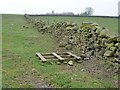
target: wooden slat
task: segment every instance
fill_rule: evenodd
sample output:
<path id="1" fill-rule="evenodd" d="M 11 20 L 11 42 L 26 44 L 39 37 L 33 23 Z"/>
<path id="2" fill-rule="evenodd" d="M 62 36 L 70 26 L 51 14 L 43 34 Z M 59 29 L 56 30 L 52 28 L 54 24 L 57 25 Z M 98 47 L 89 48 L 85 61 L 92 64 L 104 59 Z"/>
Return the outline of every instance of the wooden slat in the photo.
<path id="1" fill-rule="evenodd" d="M 41 55 L 46 56 L 52 56 L 54 54 L 50 53 L 41 53 Z M 62 53 L 56 53 L 59 55 L 68 55 L 64 52 Z"/>
<path id="2" fill-rule="evenodd" d="M 51 53 L 60 60 L 64 60 L 64 58 L 63 58 L 57 54 L 55 53 Z"/>
<path id="3" fill-rule="evenodd" d="M 69 55 L 60 55 L 61 57 L 66 58 L 71 58 L 71 56 Z"/>
<path id="4" fill-rule="evenodd" d="M 69 52 L 66 53 L 76 58 L 77 59 L 81 59 L 81 58 Z"/>
<path id="5" fill-rule="evenodd" d="M 67 55 L 66 52 L 61 52 L 63 53 L 56 53 L 59 55 Z"/>
<path id="6" fill-rule="evenodd" d="M 52 55 L 53 56 L 44 56 L 44 58 L 48 59 L 52 59 L 56 58 L 56 57 Z"/>
<path id="7" fill-rule="evenodd" d="M 74 58 L 64 58 L 65 61 L 74 60 L 76 59 Z"/>
<path id="8" fill-rule="evenodd" d="M 46 62 L 47 61 L 40 53 L 36 53 L 36 55 L 43 61 L 41 62 Z"/>
<path id="9" fill-rule="evenodd" d="M 52 56 L 52 54 L 50 53 L 43 53 L 40 55 L 45 56 Z"/>

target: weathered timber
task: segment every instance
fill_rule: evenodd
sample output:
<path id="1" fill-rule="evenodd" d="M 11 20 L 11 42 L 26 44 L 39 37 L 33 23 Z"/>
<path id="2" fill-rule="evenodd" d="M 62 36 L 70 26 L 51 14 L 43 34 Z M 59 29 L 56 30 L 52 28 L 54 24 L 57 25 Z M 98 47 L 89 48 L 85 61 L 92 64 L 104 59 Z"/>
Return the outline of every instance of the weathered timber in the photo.
<path id="1" fill-rule="evenodd" d="M 59 55 L 67 55 L 66 52 L 61 52 L 63 53 L 56 53 Z"/>
<path id="2" fill-rule="evenodd" d="M 64 60 L 64 58 L 63 58 L 57 54 L 55 53 L 51 53 L 60 60 Z"/>
<path id="3" fill-rule="evenodd" d="M 40 58 L 42 62 L 46 62 L 47 61 L 40 53 L 36 53 L 36 55 Z"/>
<path id="4" fill-rule="evenodd" d="M 66 58 L 71 58 L 71 56 L 69 55 L 60 55 L 61 57 Z"/>
<path id="5" fill-rule="evenodd" d="M 57 58 L 55 56 L 51 55 L 49 56 L 44 56 L 44 58 L 48 59 L 52 59 Z"/>
<path id="6" fill-rule="evenodd" d="M 81 57 L 79 57 L 69 52 L 65 53 L 45 53 L 39 54 L 41 53 L 36 53 L 36 57 L 37 55 L 41 60 L 42 62 L 46 62 L 48 58 L 48 60 L 54 60 L 52 61 L 56 60 L 60 60 L 63 61 L 64 60 L 68 61 L 78 59 L 76 60 L 80 60 Z"/>
<path id="7" fill-rule="evenodd" d="M 82 58 L 80 57 L 79 57 L 69 52 L 66 53 L 70 55 L 73 57 L 74 57 L 79 60 L 80 59 Z"/>
<path id="8" fill-rule="evenodd" d="M 49 56 L 53 54 L 49 53 L 42 53 L 41 55 L 45 56 Z"/>
<path id="9" fill-rule="evenodd" d="M 64 58 L 65 61 L 75 60 L 75 58 L 71 57 L 73 58 Z"/>

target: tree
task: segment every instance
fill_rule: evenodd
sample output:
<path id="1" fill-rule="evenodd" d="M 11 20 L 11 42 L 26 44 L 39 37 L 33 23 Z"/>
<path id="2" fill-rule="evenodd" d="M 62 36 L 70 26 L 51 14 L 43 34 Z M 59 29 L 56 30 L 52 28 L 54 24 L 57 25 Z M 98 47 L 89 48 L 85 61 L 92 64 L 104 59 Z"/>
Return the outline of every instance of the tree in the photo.
<path id="1" fill-rule="evenodd" d="M 79 15 L 83 16 L 88 16 L 88 13 L 86 12 L 84 12 Z"/>
<path id="2" fill-rule="evenodd" d="M 88 15 L 89 16 L 93 15 L 94 10 L 90 7 L 85 8 L 85 11 Z"/>
<path id="3" fill-rule="evenodd" d="M 88 8 L 85 8 L 85 12 L 84 12 L 79 15 L 84 16 L 89 16 L 93 15 L 94 10 L 90 7 L 86 7 Z"/>

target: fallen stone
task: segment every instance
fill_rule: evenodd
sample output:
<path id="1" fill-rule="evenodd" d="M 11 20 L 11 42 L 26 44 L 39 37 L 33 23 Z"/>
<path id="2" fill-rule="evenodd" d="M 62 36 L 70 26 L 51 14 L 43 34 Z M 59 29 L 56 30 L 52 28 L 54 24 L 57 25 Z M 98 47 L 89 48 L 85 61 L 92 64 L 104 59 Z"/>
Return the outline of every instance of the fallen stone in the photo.
<path id="1" fill-rule="evenodd" d="M 57 62 L 57 65 L 60 65 L 61 63 L 62 62 Z"/>
<path id="2" fill-rule="evenodd" d="M 67 46 L 66 44 L 66 50 L 72 50 L 72 45 L 68 44 Z"/>
<path id="3" fill-rule="evenodd" d="M 68 65 L 73 66 L 73 61 L 69 61 L 68 64 Z"/>
<path id="4" fill-rule="evenodd" d="M 64 41 L 60 42 L 59 47 L 65 47 L 67 44 L 67 42 L 62 42 Z"/>
<path id="5" fill-rule="evenodd" d="M 82 72 L 86 71 L 84 70 L 86 69 L 81 69 Z"/>

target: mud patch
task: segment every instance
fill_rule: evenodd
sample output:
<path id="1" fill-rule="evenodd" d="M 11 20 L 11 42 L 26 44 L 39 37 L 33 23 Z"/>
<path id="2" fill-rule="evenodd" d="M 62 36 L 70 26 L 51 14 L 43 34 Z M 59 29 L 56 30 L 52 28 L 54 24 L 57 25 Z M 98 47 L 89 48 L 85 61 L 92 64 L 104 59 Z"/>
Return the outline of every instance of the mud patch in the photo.
<path id="1" fill-rule="evenodd" d="M 97 79 L 107 82 L 112 82 L 114 86 L 115 85 L 117 87 L 118 87 L 118 74 L 114 72 L 115 71 L 111 69 L 113 68 L 107 68 L 109 67 L 105 64 L 106 62 L 104 60 L 100 61 L 102 60 L 97 60 L 94 58 L 90 59 L 92 60 L 83 61 L 82 63 L 78 64 L 79 63 L 74 63 L 74 65 L 73 66 L 65 65 L 61 65 L 61 68 L 62 72 L 67 72 L 65 73 L 69 72 L 68 73 L 72 72 L 74 74 L 76 72 L 82 72 L 80 71 L 87 73 L 88 73 L 89 76 L 94 77 Z M 116 76 L 117 78 L 117 79 L 115 78 Z"/>

